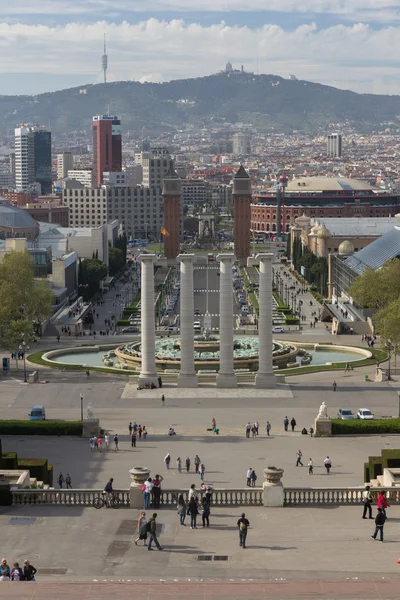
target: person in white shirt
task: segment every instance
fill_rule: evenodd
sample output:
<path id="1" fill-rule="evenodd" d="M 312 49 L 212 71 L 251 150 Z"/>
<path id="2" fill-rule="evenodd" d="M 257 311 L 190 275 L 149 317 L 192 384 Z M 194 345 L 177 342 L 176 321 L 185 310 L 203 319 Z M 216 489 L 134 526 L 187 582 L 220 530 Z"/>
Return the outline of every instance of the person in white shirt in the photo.
<path id="1" fill-rule="evenodd" d="M 313 474 L 313 462 L 312 458 L 309 458 L 309 461 L 307 467 L 308 465 L 308 473 L 309 475 Z"/>
<path id="2" fill-rule="evenodd" d="M 324 461 L 324 465 L 326 469 L 328 475 L 330 474 L 330 470 L 332 466 L 332 462 L 328 455 Z"/>
<path id="3" fill-rule="evenodd" d="M 109 444 L 110 439 L 108 434 L 105 434 L 104 439 L 106 449 L 108 452 Z"/>
<path id="4" fill-rule="evenodd" d="M 196 501 L 198 497 L 198 493 L 196 489 L 195 488 L 195 484 L 192 484 L 189 490 L 188 499 L 189 503 L 190 501 L 193 496 Z"/>
<path id="5" fill-rule="evenodd" d="M 249 468 L 247 472 L 247 486 L 251 487 L 251 480 L 252 468 Z"/>
<path id="6" fill-rule="evenodd" d="M 153 483 L 151 478 L 147 478 L 149 479 L 143 484 L 142 490 L 143 488 L 144 504 L 144 508 L 146 511 L 149 507 L 150 503 L 150 498 L 151 492 L 153 488 Z"/>

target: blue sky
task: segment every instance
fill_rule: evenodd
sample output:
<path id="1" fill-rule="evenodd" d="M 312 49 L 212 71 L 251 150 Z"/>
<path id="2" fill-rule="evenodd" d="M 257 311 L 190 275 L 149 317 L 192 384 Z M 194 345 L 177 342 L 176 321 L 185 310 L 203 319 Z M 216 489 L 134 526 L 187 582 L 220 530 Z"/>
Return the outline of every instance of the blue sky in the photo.
<path id="1" fill-rule="evenodd" d="M 362 92 L 399 94 L 400 90 L 400 0 L 245 0 L 150 0 L 18 0 L 14 4 L 0 0 L 0 75 L 3 88 L 10 94 L 33 94 L 102 81 L 100 62 L 104 32 L 107 37 L 109 61 L 108 80 L 164 81 L 171 79 L 202 76 L 221 70 L 229 59 L 238 68 L 242 63 L 247 71 L 256 71 L 258 61 L 259 72 L 271 73 L 285 77 L 293 73 L 299 78 Z"/>

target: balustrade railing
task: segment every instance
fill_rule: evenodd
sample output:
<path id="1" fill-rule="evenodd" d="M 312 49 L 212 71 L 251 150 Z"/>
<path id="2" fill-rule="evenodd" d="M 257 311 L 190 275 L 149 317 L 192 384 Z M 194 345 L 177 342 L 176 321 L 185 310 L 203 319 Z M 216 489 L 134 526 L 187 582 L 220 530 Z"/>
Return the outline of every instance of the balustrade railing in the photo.
<path id="1" fill-rule="evenodd" d="M 30 489 L 28 488 L 24 489 L 12 490 L 12 505 L 43 504 L 79 506 L 91 506 L 95 498 L 102 497 L 102 490 L 74 489 L 51 489 L 47 490 L 39 489 Z M 129 506 L 130 502 L 129 490 L 115 490 L 114 493 L 119 497 L 122 506 Z"/>
<path id="2" fill-rule="evenodd" d="M 362 494 L 365 488 L 364 487 L 342 488 L 337 487 L 323 488 L 314 488 L 284 488 L 284 506 L 297 505 L 353 505 L 362 503 Z M 379 491 L 385 491 L 389 504 L 400 504 L 400 489 L 391 487 L 380 487 L 370 489 L 375 502 Z"/>
<path id="3" fill-rule="evenodd" d="M 263 488 L 244 488 L 242 489 L 213 489 L 212 496 L 212 504 L 215 506 L 242 506 L 263 505 Z M 182 494 L 186 503 L 188 502 L 188 491 L 175 489 L 163 489 L 161 493 L 160 504 L 165 506 L 177 504 L 179 495 Z M 204 493 L 199 491 L 198 496 L 200 502 Z"/>

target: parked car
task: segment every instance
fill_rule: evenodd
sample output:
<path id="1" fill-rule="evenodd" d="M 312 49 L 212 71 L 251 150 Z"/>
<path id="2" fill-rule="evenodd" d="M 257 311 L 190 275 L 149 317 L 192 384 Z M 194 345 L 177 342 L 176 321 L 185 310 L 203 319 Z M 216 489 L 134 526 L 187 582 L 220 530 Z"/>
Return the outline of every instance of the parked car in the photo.
<path id="1" fill-rule="evenodd" d="M 138 333 L 139 333 L 139 328 L 137 327 L 126 327 L 121 330 L 121 333 L 125 334 Z"/>
<path id="2" fill-rule="evenodd" d="M 194 330 L 198 331 L 201 330 L 201 325 L 200 321 L 194 321 Z"/>
<path id="3" fill-rule="evenodd" d="M 46 418 L 45 409 L 43 405 L 33 405 L 31 409 L 29 415 L 29 419 L 32 421 L 45 420 Z"/>
<path id="4" fill-rule="evenodd" d="M 196 308 L 195 310 L 194 308 L 194 314 L 196 315 L 200 315 L 200 310 Z"/>
<path id="5" fill-rule="evenodd" d="M 284 327 L 282 326 L 275 326 L 274 328 L 273 326 L 272 333 L 284 333 Z"/>
<path id="6" fill-rule="evenodd" d="M 340 408 L 337 415 L 337 418 L 344 420 L 351 420 L 355 419 L 355 415 L 354 414 L 350 409 L 346 409 Z"/>
<path id="7" fill-rule="evenodd" d="M 373 420 L 374 418 L 374 414 L 368 409 L 364 408 L 360 408 L 357 413 L 357 419 L 368 420 Z"/>

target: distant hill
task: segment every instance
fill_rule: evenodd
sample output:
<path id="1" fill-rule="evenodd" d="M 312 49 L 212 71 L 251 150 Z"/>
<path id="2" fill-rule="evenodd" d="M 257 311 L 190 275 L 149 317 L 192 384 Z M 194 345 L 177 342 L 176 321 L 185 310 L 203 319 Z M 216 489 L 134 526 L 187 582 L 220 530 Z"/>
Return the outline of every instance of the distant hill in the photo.
<path id="1" fill-rule="evenodd" d="M 288 131 L 295 129 L 316 131 L 321 127 L 328 130 L 330 123 L 349 121 L 361 132 L 377 128 L 381 122 L 395 120 L 400 113 L 400 96 L 388 96 L 356 93 L 310 82 L 289 80 L 271 75 L 258 75 L 240 73 L 232 75 L 218 74 L 200 78 L 179 80 L 163 83 L 120 82 L 86 86 L 86 93 L 82 93 L 82 87 L 33 96 L 0 96 L 0 131 L 4 133 L 24 122 L 50 124 L 54 132 L 59 134 L 74 130 L 83 130 L 89 126 L 93 115 L 110 112 L 121 117 L 124 130 L 138 130 L 142 127 L 155 130 L 165 130 L 176 129 L 188 124 L 204 125 L 222 121 L 251 123 L 258 128 Z"/>

